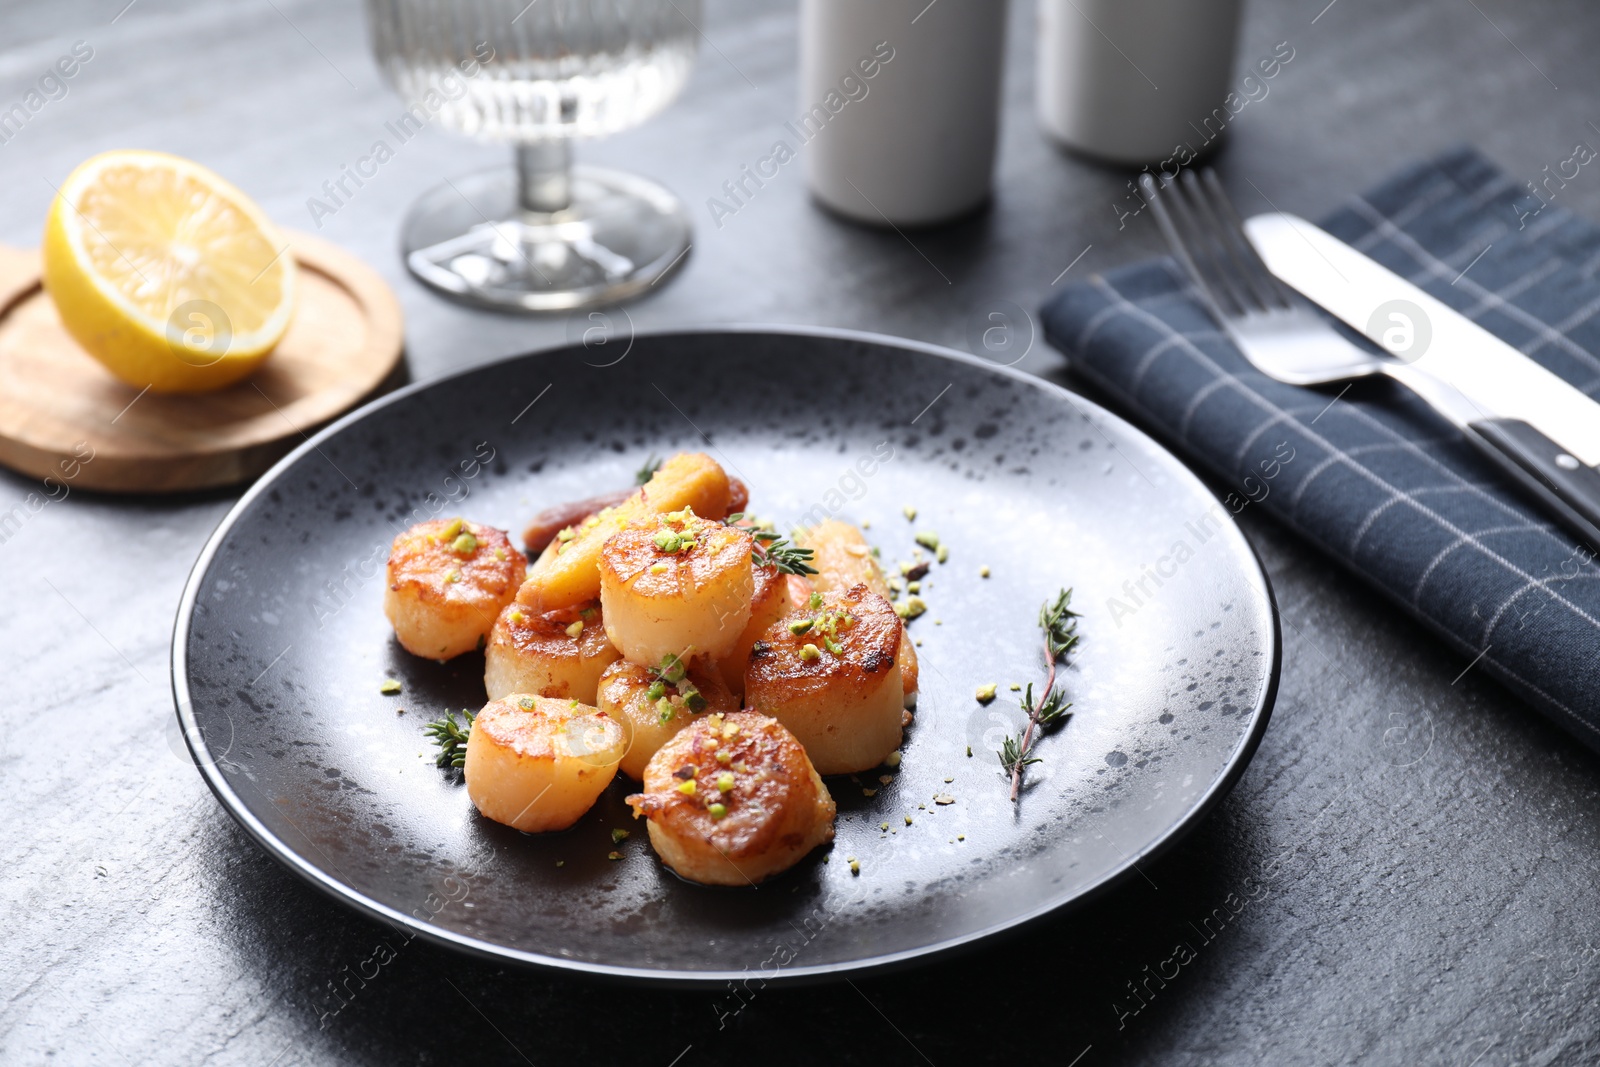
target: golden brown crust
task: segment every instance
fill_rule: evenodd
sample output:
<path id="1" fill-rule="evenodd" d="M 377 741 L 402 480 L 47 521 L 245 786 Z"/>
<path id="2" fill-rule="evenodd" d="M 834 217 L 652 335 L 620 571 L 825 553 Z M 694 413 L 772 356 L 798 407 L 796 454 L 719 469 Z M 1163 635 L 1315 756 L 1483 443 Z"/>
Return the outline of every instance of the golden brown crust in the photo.
<path id="1" fill-rule="evenodd" d="M 798 848 L 812 835 L 818 813 L 831 824 L 837 809 L 798 741 L 775 720 L 749 711 L 723 716 L 707 716 L 683 728 L 655 754 L 645 771 L 643 792 L 629 796 L 627 802 L 675 838 L 707 843 L 732 863 L 783 848 Z M 723 804 L 727 813 L 718 819 L 709 810 L 712 803 Z M 686 795 L 679 787 L 691 779 L 697 784 L 694 794 Z M 732 787 L 725 791 L 718 787 L 724 775 L 732 776 Z"/>
<path id="2" fill-rule="evenodd" d="M 523 758 L 543 761 L 582 755 L 582 748 L 620 751 L 624 741 L 623 727 L 604 712 L 578 702 L 528 696 L 513 696 L 486 704 L 473 721 L 473 732 L 482 730 L 486 740 Z M 567 735 L 576 720 L 585 730 L 598 730 L 597 737 L 583 739 L 576 747 Z"/>
<path id="3" fill-rule="evenodd" d="M 538 615 L 512 605 L 502 613 L 490 638 L 490 644 L 508 645 L 518 653 L 574 662 L 607 655 L 609 643 L 605 635 L 600 603 L 596 600 Z M 578 635 L 574 636 L 568 631 L 578 621 L 584 624 Z M 557 697 L 563 694 L 544 694 Z"/>
<path id="4" fill-rule="evenodd" d="M 619 584 L 628 585 L 636 595 L 653 598 L 691 596 L 694 590 L 751 557 L 754 541 L 749 533 L 716 520 L 703 519 L 688 511 L 680 522 L 673 523 L 660 516 L 630 523 L 606 541 L 602 548 L 600 566 L 607 573 Z M 655 540 L 662 531 L 682 536 L 691 546 L 668 552 Z"/>
<path id="5" fill-rule="evenodd" d="M 805 531 L 796 538 L 798 546 L 813 550 L 811 565 L 819 572 L 811 579 L 815 588 L 822 592 L 841 592 L 864 583 L 870 590 L 887 599 L 891 595 L 886 579 L 863 534 L 856 526 L 834 519 L 828 519 Z"/>
<path id="6" fill-rule="evenodd" d="M 391 591 L 410 594 L 423 604 L 494 604 L 497 609 L 522 582 L 526 566 L 525 556 L 512 545 L 506 533 L 493 527 L 453 519 L 436 519 L 417 524 L 396 537 L 388 561 L 388 579 Z M 455 524 L 468 533 L 478 542 L 470 552 L 460 552 L 455 549 L 456 539 L 441 536 Z"/>
<path id="7" fill-rule="evenodd" d="M 528 553 L 542 553 L 563 529 L 580 525 L 588 518 L 606 508 L 614 507 L 626 500 L 635 490 L 619 490 L 613 492 L 581 500 L 567 502 L 545 509 L 534 516 L 523 532 L 523 541 Z"/>
<path id="8" fill-rule="evenodd" d="M 847 692 L 875 689 L 887 671 L 895 668 L 903 633 L 901 621 L 888 601 L 860 583 L 843 593 L 822 593 L 820 610 L 804 605 L 770 627 L 751 650 L 746 672 L 746 701 L 757 690 L 778 703 L 830 689 Z M 841 653 L 828 652 L 820 626 L 796 635 L 789 624 L 808 619 L 823 620 L 836 617 L 840 631 L 848 632 L 850 640 L 839 643 Z M 817 651 L 813 659 L 805 651 L 808 645 Z"/>

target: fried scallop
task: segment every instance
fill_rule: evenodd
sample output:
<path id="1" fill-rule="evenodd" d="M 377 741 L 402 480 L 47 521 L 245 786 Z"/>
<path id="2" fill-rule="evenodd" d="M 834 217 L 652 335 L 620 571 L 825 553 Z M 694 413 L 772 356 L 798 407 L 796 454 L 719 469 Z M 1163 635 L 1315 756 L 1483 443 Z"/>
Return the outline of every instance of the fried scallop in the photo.
<path id="1" fill-rule="evenodd" d="M 636 780 L 641 780 L 649 760 L 678 731 L 696 719 L 712 713 L 728 714 L 739 710 L 739 704 L 714 667 L 696 659 L 685 668 L 680 660 L 662 668 L 648 668 L 620 659 L 609 666 L 600 679 L 597 706 L 622 725 L 627 737 L 627 750 L 621 761 L 621 771 Z"/>
<path id="2" fill-rule="evenodd" d="M 751 649 L 769 627 L 808 601 L 811 588 L 804 578 L 786 574 L 774 564 L 753 566 L 753 581 L 749 619 L 727 653 L 716 661 L 727 688 L 738 697 L 743 695 L 745 671 Z"/>
<path id="3" fill-rule="evenodd" d="M 705 517 L 726 515 L 732 487 L 726 474 L 714 460 L 702 453 L 680 453 L 665 461 L 648 482 L 615 507 L 605 508 L 576 525 L 562 530 L 539 557 L 516 596 L 520 604 L 541 613 L 586 602 L 600 595 L 599 564 L 603 545 L 626 525 L 659 514 L 688 508 Z"/>
<path id="4" fill-rule="evenodd" d="M 593 707 L 574 701 L 519 694 L 488 702 L 473 721 L 463 771 L 469 797 L 483 816 L 528 833 L 562 830 L 572 825 L 590 808 L 614 776 L 626 746 L 624 729 L 618 722 Z"/>
<path id="5" fill-rule="evenodd" d="M 455 518 L 425 521 L 396 536 L 387 564 L 384 609 L 402 646 L 415 655 L 442 660 L 476 649 L 494 625 L 497 615 L 514 597 L 526 571 L 526 558 L 512 546 L 504 531 Z"/>
<path id="6" fill-rule="evenodd" d="M 820 592 L 842 592 L 860 583 L 886 599 L 892 599 L 887 580 L 862 531 L 854 525 L 833 519 L 828 519 L 796 535 L 796 544 L 814 551 L 811 563 L 818 573 L 812 578 L 812 585 Z M 902 676 L 904 708 L 915 706 L 918 683 L 917 655 L 912 641 L 902 636 L 898 661 Z"/>
<path id="7" fill-rule="evenodd" d="M 749 712 L 704 716 L 681 729 L 650 760 L 644 772 L 643 791 L 626 798 L 637 816 L 647 817 L 650 842 L 662 860 L 680 876 L 704 884 L 742 886 L 756 883 L 793 865 L 812 849 L 833 839 L 836 805 L 800 742 L 775 719 Z"/>
<path id="8" fill-rule="evenodd" d="M 897 660 L 903 636 L 901 622 L 889 602 L 860 583 L 845 592 L 818 594 L 801 610 L 771 626 L 752 649 L 746 671 L 745 703 L 756 711 L 775 717 L 800 740 L 818 770 L 824 774 L 854 773 L 878 766 L 902 740 L 903 681 Z"/>
<path id="9" fill-rule="evenodd" d="M 600 605 L 597 601 L 538 615 L 511 603 L 501 611 L 485 645 L 485 686 L 489 700 L 495 700 L 514 693 L 578 700 L 594 706 L 601 673 L 621 656 L 605 635 Z"/>
<path id="10" fill-rule="evenodd" d="M 747 531 L 700 517 L 686 509 L 631 523 L 606 540 L 600 559 L 600 595 L 607 634 L 625 658 L 643 665 L 657 665 L 667 654 L 721 657 L 729 652 L 749 621 L 754 583 L 752 557 L 754 540 Z"/>

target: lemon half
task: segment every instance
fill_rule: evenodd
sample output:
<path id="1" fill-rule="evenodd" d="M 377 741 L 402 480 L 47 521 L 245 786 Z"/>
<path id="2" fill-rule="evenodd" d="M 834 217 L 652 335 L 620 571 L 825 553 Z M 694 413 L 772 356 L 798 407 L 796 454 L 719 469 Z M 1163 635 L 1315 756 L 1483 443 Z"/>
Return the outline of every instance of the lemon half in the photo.
<path id="1" fill-rule="evenodd" d="M 292 320 L 296 277 L 293 253 L 262 211 L 233 185 L 197 163 L 160 152 L 123 150 L 104 153 L 82 163 L 61 186 L 48 214 L 43 243 L 43 281 L 68 332 L 80 345 L 129 386 L 161 392 L 201 392 L 229 385 L 253 371 L 280 341 Z"/>

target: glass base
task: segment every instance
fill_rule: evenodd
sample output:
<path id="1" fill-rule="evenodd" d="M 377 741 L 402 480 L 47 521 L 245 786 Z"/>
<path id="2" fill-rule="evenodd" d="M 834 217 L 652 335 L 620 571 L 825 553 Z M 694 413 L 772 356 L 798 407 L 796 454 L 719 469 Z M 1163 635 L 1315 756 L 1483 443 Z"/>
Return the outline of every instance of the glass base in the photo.
<path id="1" fill-rule="evenodd" d="M 408 268 L 422 282 L 450 297 L 475 306 L 502 310 L 539 312 L 562 311 L 615 303 L 641 293 L 681 265 L 690 246 L 691 225 L 682 203 L 664 188 L 642 177 L 611 170 L 576 166 L 572 171 L 570 204 L 564 210 L 548 213 L 526 211 L 519 206 L 516 172 L 510 167 L 449 181 L 429 191 L 412 207 L 402 227 L 402 249 Z"/>

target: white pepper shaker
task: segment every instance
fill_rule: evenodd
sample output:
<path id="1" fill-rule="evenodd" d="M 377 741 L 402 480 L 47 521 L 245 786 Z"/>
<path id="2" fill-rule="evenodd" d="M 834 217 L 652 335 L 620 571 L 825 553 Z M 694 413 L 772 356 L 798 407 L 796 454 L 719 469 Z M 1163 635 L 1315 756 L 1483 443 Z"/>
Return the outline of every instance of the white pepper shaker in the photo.
<path id="1" fill-rule="evenodd" d="M 872 225 L 921 226 L 947 221 L 978 208 L 990 195 L 998 125 L 1007 0 L 802 0 L 800 7 L 800 117 L 789 129 L 802 140 L 811 190 L 820 203 L 848 218 Z"/>
<path id="2" fill-rule="evenodd" d="M 1221 137 L 1231 115 L 1222 105 L 1230 92 L 1241 0 L 1038 0 L 1037 111 L 1046 131 L 1069 148 L 1120 164 L 1159 164 L 1176 155 L 1200 155 Z"/>

